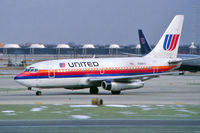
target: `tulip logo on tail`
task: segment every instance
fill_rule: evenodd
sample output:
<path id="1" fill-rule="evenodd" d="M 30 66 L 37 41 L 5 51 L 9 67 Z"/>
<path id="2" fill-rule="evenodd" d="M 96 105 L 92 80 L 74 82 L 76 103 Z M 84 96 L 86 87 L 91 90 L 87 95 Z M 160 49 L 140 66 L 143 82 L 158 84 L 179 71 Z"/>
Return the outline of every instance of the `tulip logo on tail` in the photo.
<path id="1" fill-rule="evenodd" d="M 144 44 L 145 43 L 145 39 L 144 38 L 140 38 L 141 44 Z"/>
<path id="2" fill-rule="evenodd" d="M 164 50 L 169 51 L 173 51 L 176 47 L 179 37 L 179 34 L 168 34 L 165 36 L 164 45 L 163 46 Z"/>

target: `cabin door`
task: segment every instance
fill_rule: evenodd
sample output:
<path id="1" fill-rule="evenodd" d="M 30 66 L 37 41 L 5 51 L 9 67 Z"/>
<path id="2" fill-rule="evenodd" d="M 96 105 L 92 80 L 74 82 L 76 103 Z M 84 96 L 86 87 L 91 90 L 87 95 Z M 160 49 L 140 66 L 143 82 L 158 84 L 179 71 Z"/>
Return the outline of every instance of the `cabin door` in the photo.
<path id="1" fill-rule="evenodd" d="M 102 66 L 100 69 L 100 74 L 104 74 L 104 68 Z"/>
<path id="2" fill-rule="evenodd" d="M 49 78 L 55 78 L 55 68 L 54 70 L 52 66 L 54 65 L 50 64 L 49 64 L 48 75 Z"/>
<path id="3" fill-rule="evenodd" d="M 48 73 L 48 77 L 51 78 L 55 78 L 55 71 L 53 69 L 49 69 Z"/>
<path id="4" fill-rule="evenodd" d="M 158 66 L 154 66 L 154 68 L 153 72 L 156 73 L 158 72 Z"/>

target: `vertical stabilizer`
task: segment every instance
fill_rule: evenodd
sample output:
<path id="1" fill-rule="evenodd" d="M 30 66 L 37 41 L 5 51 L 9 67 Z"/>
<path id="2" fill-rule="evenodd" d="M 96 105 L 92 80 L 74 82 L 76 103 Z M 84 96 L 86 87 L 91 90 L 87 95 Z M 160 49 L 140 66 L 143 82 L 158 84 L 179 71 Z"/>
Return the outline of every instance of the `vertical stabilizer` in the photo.
<path id="1" fill-rule="evenodd" d="M 152 49 L 148 43 L 141 29 L 139 29 L 138 31 L 140 46 L 141 44 L 141 54 L 145 55 L 149 53 Z"/>
<path id="2" fill-rule="evenodd" d="M 176 58 L 177 56 L 179 45 L 181 34 L 184 17 L 184 15 L 176 15 L 161 38 L 155 47 L 150 53 L 145 56 L 148 57 L 165 58 Z"/>

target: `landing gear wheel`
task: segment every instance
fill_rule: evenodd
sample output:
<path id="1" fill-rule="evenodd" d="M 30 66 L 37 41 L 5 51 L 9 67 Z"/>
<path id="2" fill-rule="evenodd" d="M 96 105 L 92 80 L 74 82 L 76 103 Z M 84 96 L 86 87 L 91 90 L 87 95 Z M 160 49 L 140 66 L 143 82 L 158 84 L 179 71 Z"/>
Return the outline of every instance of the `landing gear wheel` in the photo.
<path id="1" fill-rule="evenodd" d="M 99 90 L 97 87 L 91 87 L 90 90 L 90 94 L 98 94 Z"/>
<path id="2" fill-rule="evenodd" d="M 120 91 L 112 91 L 110 92 L 114 95 L 118 95 L 122 92 Z"/>
<path id="3" fill-rule="evenodd" d="M 37 91 L 36 94 L 38 96 L 42 95 L 42 92 L 41 91 Z"/>

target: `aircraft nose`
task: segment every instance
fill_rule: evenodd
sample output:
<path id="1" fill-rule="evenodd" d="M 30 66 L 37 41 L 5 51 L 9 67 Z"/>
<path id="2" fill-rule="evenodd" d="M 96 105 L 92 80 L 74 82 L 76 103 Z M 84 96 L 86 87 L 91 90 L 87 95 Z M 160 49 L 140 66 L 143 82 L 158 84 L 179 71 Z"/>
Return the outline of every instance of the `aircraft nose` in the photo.
<path id="1" fill-rule="evenodd" d="M 17 80 L 19 74 L 15 76 L 14 79 L 15 80 Z"/>
<path id="2" fill-rule="evenodd" d="M 15 80 L 21 79 L 24 75 L 23 71 L 22 73 L 19 74 L 14 77 L 14 81 Z"/>
<path id="3" fill-rule="evenodd" d="M 25 80 L 26 76 L 28 76 L 28 74 L 24 72 L 23 72 L 19 74 L 14 77 L 14 80 L 18 83 L 24 86 L 29 87 L 31 82 L 30 82 L 27 80 Z"/>

